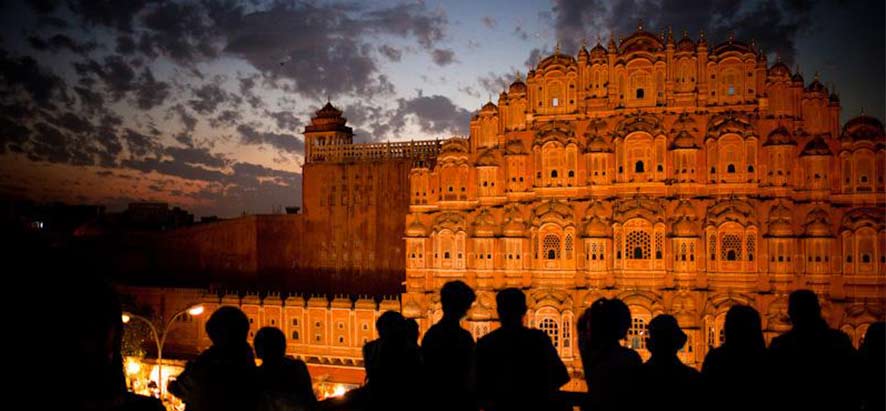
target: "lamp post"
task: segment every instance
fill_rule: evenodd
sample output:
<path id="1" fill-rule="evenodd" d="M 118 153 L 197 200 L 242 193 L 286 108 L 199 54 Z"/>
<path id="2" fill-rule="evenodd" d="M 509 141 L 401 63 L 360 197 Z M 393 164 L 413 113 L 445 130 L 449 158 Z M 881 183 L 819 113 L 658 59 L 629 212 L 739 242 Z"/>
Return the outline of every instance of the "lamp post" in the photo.
<path id="1" fill-rule="evenodd" d="M 158 374 L 158 383 L 161 400 L 164 392 L 162 377 L 162 350 L 168 333 L 175 320 L 181 315 L 186 313 L 192 316 L 200 316 L 204 310 L 203 304 L 197 304 L 176 313 L 165 323 L 162 334 L 158 332 L 157 328 L 152 321 L 145 317 L 128 312 L 122 313 L 122 323 L 127 323 L 133 319 L 137 319 L 146 323 L 150 328 L 155 341 L 157 352 Z"/>

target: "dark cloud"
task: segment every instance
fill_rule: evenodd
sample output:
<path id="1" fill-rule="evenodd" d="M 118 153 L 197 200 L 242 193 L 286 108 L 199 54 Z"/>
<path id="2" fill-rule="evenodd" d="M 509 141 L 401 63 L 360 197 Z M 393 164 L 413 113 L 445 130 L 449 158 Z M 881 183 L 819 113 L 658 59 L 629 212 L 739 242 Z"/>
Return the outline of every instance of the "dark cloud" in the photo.
<path id="1" fill-rule="evenodd" d="M 239 111 L 231 110 L 224 110 L 215 117 L 210 119 L 209 122 L 210 126 L 214 128 L 225 127 L 231 127 L 237 124 L 241 120 L 242 116 Z"/>
<path id="2" fill-rule="evenodd" d="M 481 20 L 483 25 L 489 29 L 494 29 L 497 25 L 497 23 L 496 19 L 490 16 L 484 16 Z"/>
<path id="3" fill-rule="evenodd" d="M 41 66 L 30 56 L 15 58 L 8 57 L 4 51 L 0 50 L 0 84 L 3 84 L 13 90 L 20 89 L 27 93 L 33 101 L 40 105 L 51 106 L 56 101 L 64 103 L 69 101 L 64 80 Z"/>
<path id="4" fill-rule="evenodd" d="M 525 61 L 524 66 L 529 69 L 534 69 L 537 65 L 541 59 L 551 54 L 551 51 L 548 49 L 543 49 L 535 48 L 531 50 L 529 55 Z"/>
<path id="5" fill-rule="evenodd" d="M 136 76 L 136 71 L 120 56 L 112 55 L 104 58 L 103 65 L 94 60 L 90 59 L 84 62 L 74 63 L 74 67 L 78 74 L 83 77 L 80 83 L 84 83 L 84 78 L 88 79 L 94 76 L 102 80 L 106 90 L 112 97 L 113 101 L 118 101 L 124 97 L 126 93 L 134 89 Z"/>
<path id="6" fill-rule="evenodd" d="M 150 2 L 147 0 L 129 0 L 125 1 L 109 0 L 74 0 L 69 3 L 70 8 L 78 15 L 83 22 L 89 25 L 101 25 L 117 29 L 126 32 L 132 31 L 132 24 L 135 17 Z"/>
<path id="7" fill-rule="evenodd" d="M 210 114 L 214 112 L 218 106 L 226 102 L 229 98 L 228 93 L 222 89 L 220 85 L 216 83 L 209 83 L 193 90 L 194 99 L 189 100 L 190 107 L 199 114 Z"/>
<path id="8" fill-rule="evenodd" d="M 194 130 L 198 121 L 188 110 L 183 104 L 177 104 L 171 107 L 170 107 L 167 114 L 170 115 L 177 115 L 182 124 L 185 126 L 185 131 L 189 133 Z"/>
<path id="9" fill-rule="evenodd" d="M 597 0 L 555 0 L 552 10 L 554 17 L 552 22 L 564 52 L 574 53 L 582 41 L 612 34 L 626 36 L 635 31 L 639 21 L 643 21 L 645 29 L 658 33 L 670 26 L 679 32 L 686 28 L 696 35 L 701 30 L 705 31 L 710 43 L 715 44 L 727 39 L 730 32 L 734 32 L 737 38 L 749 41 L 753 37 L 768 51 L 777 52 L 787 62 L 792 62 L 796 49 L 796 37 L 810 22 L 810 13 L 817 1 L 769 0 L 754 2 L 741 2 L 733 0 L 619 0 L 612 2 Z"/>
<path id="10" fill-rule="evenodd" d="M 143 19 L 144 26 L 150 30 L 141 38 L 145 46 L 184 64 L 191 64 L 198 59 L 215 57 L 218 51 L 219 34 L 215 29 L 202 4 L 195 2 L 163 2 L 158 6 L 154 7 L 147 12 Z"/>
<path id="11" fill-rule="evenodd" d="M 490 71 L 487 75 L 482 76 L 478 78 L 478 82 L 482 88 L 492 96 L 496 96 L 503 91 L 505 91 L 511 82 L 513 82 L 513 75 L 498 74 Z"/>
<path id="12" fill-rule="evenodd" d="M 20 151 L 22 144 L 28 140 L 31 133 L 29 129 L 23 126 L 18 122 L 4 116 L 0 116 L 0 154 L 6 153 L 7 147 L 12 146 L 18 149 L 14 151 Z"/>
<path id="13" fill-rule="evenodd" d="M 243 144 L 254 145 L 258 145 L 267 144 L 279 150 L 294 154 L 304 154 L 304 142 L 300 139 L 291 134 L 287 134 L 267 132 L 259 132 L 249 125 L 241 124 L 237 128 Z"/>
<path id="14" fill-rule="evenodd" d="M 115 51 L 122 55 L 131 55 L 137 51 L 137 45 L 135 41 L 131 36 L 127 35 L 121 35 L 117 37 Z"/>
<path id="15" fill-rule="evenodd" d="M 444 66 L 455 62 L 455 52 L 451 49 L 434 49 L 431 53 L 433 62 L 439 66 Z"/>
<path id="16" fill-rule="evenodd" d="M 170 87 L 168 83 L 155 80 L 152 72 L 149 68 L 145 68 L 140 77 L 138 82 L 135 86 L 136 98 L 137 106 L 143 110 L 148 110 L 164 103 L 170 94 Z"/>
<path id="17" fill-rule="evenodd" d="M 284 130 L 298 131 L 304 124 L 300 118 L 289 111 L 281 111 L 277 112 L 266 112 L 266 114 L 274 119 L 278 128 Z"/>
<path id="18" fill-rule="evenodd" d="M 389 60 L 392 61 L 397 62 L 401 61 L 402 57 L 402 50 L 386 44 L 378 47 L 378 51 Z"/>
<path id="19" fill-rule="evenodd" d="M 390 121 L 393 131 L 399 131 L 405 126 L 407 119 L 412 118 L 423 131 L 432 134 L 438 134 L 452 133 L 467 136 L 470 114 L 468 110 L 454 105 L 450 99 L 442 95 L 424 96 L 420 95 L 411 99 L 398 99 L 398 106 L 394 115 Z"/>
<path id="20" fill-rule="evenodd" d="M 157 144 L 151 137 L 131 129 L 126 129 L 122 136 L 123 140 L 127 143 L 127 146 L 131 154 L 141 157 L 146 155 L 155 153 L 157 150 Z"/>
<path id="21" fill-rule="evenodd" d="M 189 164 L 197 164 L 217 168 L 221 168 L 225 166 L 227 162 L 223 157 L 212 154 L 207 148 L 201 148 L 187 147 L 183 148 L 173 147 L 165 147 L 164 153 L 172 157 L 177 161 L 183 162 Z"/>
<path id="22" fill-rule="evenodd" d="M 530 34 L 526 31 L 524 27 L 520 25 L 517 25 L 514 30 L 514 33 L 517 38 L 523 41 L 529 41 L 530 37 Z"/>
<path id="23" fill-rule="evenodd" d="M 86 87 L 75 86 L 73 89 L 79 98 L 82 107 L 87 111 L 93 113 L 105 110 L 104 102 L 104 98 L 102 94 Z"/>
<path id="24" fill-rule="evenodd" d="M 402 37 L 414 37 L 423 48 L 433 53 L 435 43 L 443 39 L 447 22 L 445 16 L 428 12 L 422 4 L 404 4 L 392 7 L 367 11 L 357 4 L 337 4 L 316 5 L 304 3 L 276 3 L 271 9 L 247 14 L 230 23 L 228 40 L 225 51 L 241 57 L 272 79 L 284 79 L 293 81 L 292 90 L 315 98 L 352 93 L 371 95 L 385 93 L 392 88 L 390 83 L 380 83 L 377 64 L 371 51 L 377 49 L 366 41 L 369 35 L 394 35 Z"/>
<path id="25" fill-rule="evenodd" d="M 28 42 L 33 48 L 41 51 L 58 52 L 61 50 L 68 50 L 77 54 L 85 54 L 97 48 L 97 44 L 93 41 L 80 43 L 68 36 L 63 34 L 57 34 L 47 39 L 43 39 L 34 35 L 28 37 Z"/>

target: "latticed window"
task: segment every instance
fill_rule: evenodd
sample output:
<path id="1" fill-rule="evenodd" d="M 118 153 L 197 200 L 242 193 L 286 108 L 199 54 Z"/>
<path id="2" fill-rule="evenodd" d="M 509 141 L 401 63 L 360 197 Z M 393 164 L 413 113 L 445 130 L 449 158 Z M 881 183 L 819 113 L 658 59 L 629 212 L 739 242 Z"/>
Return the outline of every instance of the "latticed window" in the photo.
<path id="1" fill-rule="evenodd" d="M 559 237 L 553 234 L 549 234 L 544 237 L 543 243 L 543 247 L 545 258 L 551 260 L 560 258 L 560 241 Z"/>
<path id="2" fill-rule="evenodd" d="M 689 257 L 690 261 L 694 261 L 694 256 L 695 252 L 694 247 L 694 243 L 690 243 L 689 248 Z"/>
<path id="3" fill-rule="evenodd" d="M 650 237 L 648 233 L 644 231 L 632 231 L 627 234 L 625 250 L 628 259 L 650 259 L 650 249 L 651 251 Z"/>
<path id="4" fill-rule="evenodd" d="M 564 316 L 563 321 L 563 331 L 562 335 L 563 339 L 563 349 L 568 351 L 571 347 L 571 333 L 572 325 L 571 316 Z"/>
<path id="5" fill-rule="evenodd" d="M 536 235 L 533 235 L 532 240 L 532 247 L 534 251 L 534 258 L 538 259 L 538 249 L 539 251 L 538 243 L 538 239 Z"/>
<path id="6" fill-rule="evenodd" d="M 656 233 L 655 236 L 655 258 L 658 259 L 662 259 L 663 257 L 663 233 Z"/>
<path id="7" fill-rule="evenodd" d="M 641 349 L 645 349 L 645 341 L 647 328 L 647 324 L 644 319 L 634 317 L 632 321 L 631 327 L 628 331 L 627 340 L 629 348 L 637 350 Z"/>
<path id="8" fill-rule="evenodd" d="M 681 261 L 686 261 L 687 259 L 687 248 L 686 243 L 681 243 L 679 257 Z"/>
<path id="9" fill-rule="evenodd" d="M 591 252 L 589 258 L 592 260 L 596 260 L 597 258 L 597 243 L 591 243 Z"/>
<path id="10" fill-rule="evenodd" d="M 538 324 L 538 328 L 544 332 L 550 337 L 555 348 L 559 346 L 559 325 L 555 319 L 549 318 L 543 318 Z"/>
<path id="11" fill-rule="evenodd" d="M 565 251 L 567 260 L 568 259 L 572 259 L 573 247 L 573 238 L 571 234 L 568 234 L 565 239 L 564 246 Z"/>
<path id="12" fill-rule="evenodd" d="M 746 242 L 747 256 L 748 261 L 754 261 L 755 250 L 756 246 L 756 237 L 753 233 L 747 236 Z"/>
<path id="13" fill-rule="evenodd" d="M 729 261 L 737 261 L 741 259 L 741 252 L 742 244 L 741 237 L 736 234 L 723 234 L 721 242 L 721 248 L 720 252 L 722 260 Z"/>

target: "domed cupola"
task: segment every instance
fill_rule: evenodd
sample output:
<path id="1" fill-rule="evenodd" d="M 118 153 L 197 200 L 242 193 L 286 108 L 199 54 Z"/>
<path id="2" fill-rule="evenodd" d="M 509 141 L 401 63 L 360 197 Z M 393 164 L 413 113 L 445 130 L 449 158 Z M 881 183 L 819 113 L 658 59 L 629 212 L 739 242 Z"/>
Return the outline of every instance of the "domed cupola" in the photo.
<path id="1" fill-rule="evenodd" d="M 775 237 L 789 237 L 793 235 L 793 230 L 791 222 L 792 216 L 790 209 L 789 210 L 781 200 L 770 208 L 768 219 L 768 235 Z"/>

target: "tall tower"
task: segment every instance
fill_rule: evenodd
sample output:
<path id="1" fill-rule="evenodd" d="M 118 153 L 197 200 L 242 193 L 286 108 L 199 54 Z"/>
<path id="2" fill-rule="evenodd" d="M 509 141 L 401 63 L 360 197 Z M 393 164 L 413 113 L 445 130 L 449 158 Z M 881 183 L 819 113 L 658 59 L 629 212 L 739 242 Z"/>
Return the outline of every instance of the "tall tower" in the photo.
<path id="1" fill-rule="evenodd" d="M 342 117 L 342 111 L 336 108 L 329 101 L 327 104 L 315 113 L 315 116 L 311 118 L 311 124 L 306 126 L 304 131 L 305 141 L 305 162 L 307 163 L 324 159 L 329 153 L 322 147 L 348 145 L 352 144 L 353 136 L 353 129 L 345 125 L 347 120 L 346 118 Z"/>

